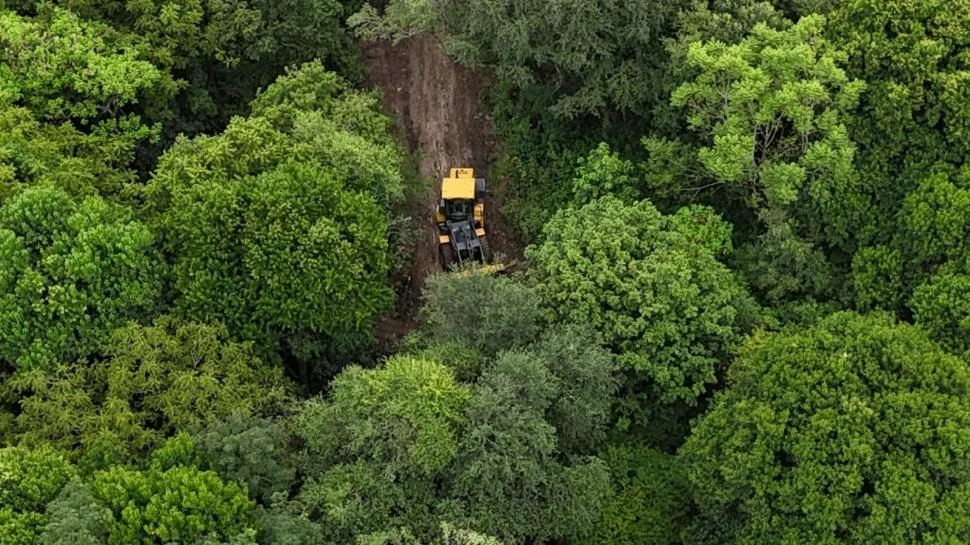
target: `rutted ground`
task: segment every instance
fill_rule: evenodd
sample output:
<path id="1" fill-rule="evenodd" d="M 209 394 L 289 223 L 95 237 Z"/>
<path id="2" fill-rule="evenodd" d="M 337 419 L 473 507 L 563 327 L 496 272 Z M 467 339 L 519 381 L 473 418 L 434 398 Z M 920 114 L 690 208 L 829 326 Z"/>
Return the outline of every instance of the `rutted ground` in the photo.
<path id="1" fill-rule="evenodd" d="M 492 251 L 514 257 L 521 256 L 521 249 L 512 242 L 498 212 L 500 206 L 494 190 L 499 183 L 489 177 L 489 167 L 494 159 L 497 147 L 491 118 L 486 102 L 488 79 L 477 72 L 458 65 L 444 53 L 438 42 L 432 36 L 416 36 L 393 46 L 386 41 L 362 44 L 368 72 L 367 86 L 378 86 L 383 92 L 385 108 L 400 124 L 408 147 L 419 154 L 419 171 L 428 183 L 425 199 L 415 205 L 411 213 L 420 229 L 420 235 L 403 303 L 398 305 L 398 316 L 381 325 L 381 336 L 404 334 L 413 327 L 413 311 L 425 279 L 430 275 L 442 270 L 436 240 L 437 231 L 433 219 L 433 212 L 440 195 L 439 181 L 451 167 L 472 166 L 478 175 L 485 175 L 491 189 L 486 205 L 486 227 Z"/>

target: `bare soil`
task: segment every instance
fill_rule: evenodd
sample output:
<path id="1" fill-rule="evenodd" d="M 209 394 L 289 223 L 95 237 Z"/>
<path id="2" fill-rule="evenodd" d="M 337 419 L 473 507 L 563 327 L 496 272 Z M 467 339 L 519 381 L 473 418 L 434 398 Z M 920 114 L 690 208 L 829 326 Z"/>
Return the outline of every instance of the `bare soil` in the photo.
<path id="1" fill-rule="evenodd" d="M 419 303 L 421 290 L 427 277 L 442 270 L 437 244 L 437 228 L 434 222 L 434 211 L 440 196 L 440 181 L 452 167 L 473 167 L 479 176 L 485 176 L 490 191 L 486 201 L 486 235 L 493 254 L 502 254 L 513 260 L 522 256 L 522 247 L 511 239 L 499 213 L 501 204 L 496 197 L 497 181 L 488 177 L 498 149 L 491 116 L 486 103 L 489 81 L 487 76 L 459 65 L 449 58 L 434 37 L 422 35 L 405 40 L 395 46 L 386 40 L 362 44 L 368 75 L 365 85 L 382 90 L 386 112 L 397 120 L 403 133 L 401 137 L 408 148 L 418 154 L 420 173 L 427 183 L 424 198 L 416 201 L 409 212 L 419 229 L 418 243 L 406 288 L 400 294 L 396 316 L 388 316 L 378 325 L 377 334 L 382 341 L 389 341 L 410 331 L 415 326 L 415 312 Z"/>

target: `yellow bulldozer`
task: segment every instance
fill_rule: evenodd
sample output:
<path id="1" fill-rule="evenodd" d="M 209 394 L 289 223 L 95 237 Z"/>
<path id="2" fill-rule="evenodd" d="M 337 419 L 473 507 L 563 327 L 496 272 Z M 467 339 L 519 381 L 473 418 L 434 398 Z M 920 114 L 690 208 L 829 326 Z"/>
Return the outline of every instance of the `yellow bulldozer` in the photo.
<path id="1" fill-rule="evenodd" d="M 485 179 L 476 177 L 473 168 L 451 168 L 448 176 L 441 181 L 441 195 L 436 212 L 436 220 L 439 230 L 438 240 L 442 264 L 445 270 L 473 262 L 485 264 L 491 259 L 485 229 Z"/>

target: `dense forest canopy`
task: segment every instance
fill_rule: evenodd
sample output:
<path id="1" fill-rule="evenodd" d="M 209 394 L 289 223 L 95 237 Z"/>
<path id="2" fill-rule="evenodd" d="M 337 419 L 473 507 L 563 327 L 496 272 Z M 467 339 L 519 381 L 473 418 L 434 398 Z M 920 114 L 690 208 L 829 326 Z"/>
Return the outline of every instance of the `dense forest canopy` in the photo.
<path id="1" fill-rule="evenodd" d="M 970 0 L 404 0 L 60 1 L 0 0 L 0 544 L 467 545 L 933 544 L 970 542 L 970 127 Z M 403 92 L 374 74 L 378 54 L 410 45 L 411 64 L 446 61 L 478 77 L 498 147 L 489 167 L 489 218 L 501 219 L 522 260 L 500 273 L 473 265 L 416 279 L 423 238 L 432 237 L 427 200 L 452 164 L 417 167 L 430 144 L 401 118 L 456 106 L 415 86 L 406 112 L 387 107 L 387 94 Z"/>

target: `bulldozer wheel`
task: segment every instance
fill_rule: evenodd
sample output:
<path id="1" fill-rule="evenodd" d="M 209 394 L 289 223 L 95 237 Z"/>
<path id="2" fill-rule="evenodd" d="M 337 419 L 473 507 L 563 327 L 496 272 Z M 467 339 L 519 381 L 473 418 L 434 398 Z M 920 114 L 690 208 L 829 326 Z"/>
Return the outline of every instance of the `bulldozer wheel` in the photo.
<path id="1" fill-rule="evenodd" d="M 480 240 L 481 248 L 480 247 L 482 262 L 484 264 L 488 264 L 491 260 L 491 255 L 489 246 L 488 241 L 486 237 L 482 237 Z"/>
<path id="2" fill-rule="evenodd" d="M 451 269 L 454 263 L 454 259 L 453 250 L 450 244 L 439 244 L 440 255 L 442 260 L 442 267 L 445 271 Z"/>

